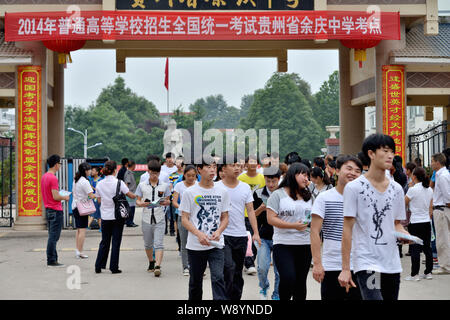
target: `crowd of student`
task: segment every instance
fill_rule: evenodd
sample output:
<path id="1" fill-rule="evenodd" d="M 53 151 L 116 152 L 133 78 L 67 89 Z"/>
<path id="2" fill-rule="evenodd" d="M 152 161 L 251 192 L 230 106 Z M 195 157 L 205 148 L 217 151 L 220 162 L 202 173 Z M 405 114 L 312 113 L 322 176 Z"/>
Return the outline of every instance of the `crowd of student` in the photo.
<path id="1" fill-rule="evenodd" d="M 312 277 L 321 284 L 322 300 L 398 299 L 402 268 L 400 243 L 409 244 L 412 265 L 409 280 L 432 279 L 431 274 L 450 274 L 449 236 L 450 180 L 447 154 L 439 153 L 432 156 L 431 165 L 433 172 L 431 183 L 425 169 L 418 164 L 407 163 L 405 170 L 395 153 L 395 143 L 391 137 L 378 133 L 366 138 L 359 154 L 314 159 L 312 164 L 295 152 L 289 153 L 281 164 L 277 154 L 265 155 L 260 164 L 256 157 L 221 159 L 217 157 L 196 165 L 184 164 L 182 157 L 175 159 L 169 152 L 163 166 L 159 157 L 153 155 L 148 157 L 148 169 L 137 186 L 133 173 L 135 162 L 124 159 L 118 173 L 115 161 L 107 161 L 102 170 L 103 179 L 86 163 L 81 164 L 74 181 L 72 206 L 76 227 L 77 258 L 87 258 L 82 251 L 88 217 L 79 215 L 76 202 L 89 198 L 96 199 L 100 212 L 102 237 L 95 265 L 95 272 L 99 273 L 106 268 L 109 251 L 111 246 L 110 271 L 120 274 L 119 263 L 120 246 L 124 225 L 135 228 L 134 217 L 135 207 L 142 207 L 142 227 L 145 251 L 149 262 L 147 270 L 158 277 L 162 274 L 164 234 L 177 235 L 181 257 L 181 270 L 189 279 L 188 296 L 190 300 L 201 300 L 203 279 L 207 265 L 210 271 L 213 300 L 241 300 L 244 283 L 243 272 L 258 275 L 261 299 L 286 300 L 305 300 L 307 295 L 307 277 L 312 266 Z M 49 234 L 47 260 L 48 266 L 59 266 L 56 247 L 62 225 L 61 201 L 70 199 L 59 194 L 55 174 L 59 169 L 59 157 L 55 155 L 48 159 L 49 170 L 42 179 L 42 191 L 47 214 Z M 127 220 L 115 218 L 113 198 L 118 189 L 128 197 L 131 210 Z M 426 256 L 426 267 L 423 274 L 419 276 L 421 251 Z M 423 240 L 423 245 L 415 244 L 406 238 L 411 234 Z M 433 270 L 433 243 L 436 250 L 438 267 Z M 272 263 L 275 277 L 271 287 L 268 275 Z"/>

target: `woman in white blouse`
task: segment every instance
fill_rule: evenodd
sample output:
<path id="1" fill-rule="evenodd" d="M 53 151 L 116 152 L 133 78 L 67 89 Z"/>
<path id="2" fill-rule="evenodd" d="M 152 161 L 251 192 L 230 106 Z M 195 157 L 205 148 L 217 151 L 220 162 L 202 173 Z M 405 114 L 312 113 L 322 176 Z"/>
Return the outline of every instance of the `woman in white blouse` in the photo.
<path id="1" fill-rule="evenodd" d="M 431 220 L 433 204 L 433 191 L 430 186 L 430 180 L 425 171 L 421 166 L 414 169 L 412 176 L 413 187 L 409 188 L 405 198 L 405 203 L 409 208 L 411 213 L 410 222 L 408 226 L 408 232 L 412 235 L 419 237 L 423 240 L 423 246 L 418 244 L 410 244 L 411 248 L 411 260 L 412 264 L 411 269 L 411 275 L 404 279 L 418 281 L 421 279 L 432 279 L 431 273 L 433 268 L 433 264 L 431 244 Z M 420 251 L 424 252 L 426 259 L 426 267 L 423 275 L 419 276 L 420 264 Z"/>
<path id="2" fill-rule="evenodd" d="M 72 206 L 72 210 L 75 222 L 76 232 L 76 257 L 84 259 L 89 257 L 82 253 L 85 239 L 86 229 L 88 225 L 88 215 L 80 216 L 77 208 L 77 204 L 82 201 L 95 198 L 94 192 L 87 177 L 89 177 L 91 173 L 91 166 L 85 162 L 80 164 L 76 173 L 73 185 L 72 191 L 73 197 Z"/>
<path id="3" fill-rule="evenodd" d="M 113 274 L 121 273 L 122 272 L 119 268 L 119 260 L 120 248 L 125 219 L 115 219 L 115 206 L 113 198 L 116 194 L 118 180 L 115 176 L 117 171 L 117 165 L 115 161 L 110 160 L 105 163 L 103 171 L 105 178 L 97 184 L 96 194 L 100 207 L 102 223 L 102 239 L 100 243 L 95 266 L 95 272 L 100 274 L 102 269 L 106 269 L 106 266 L 109 253 L 109 249 L 112 243 L 110 265 L 110 269 Z M 136 195 L 131 192 L 122 180 L 120 183 L 120 191 L 130 198 L 135 199 Z"/>

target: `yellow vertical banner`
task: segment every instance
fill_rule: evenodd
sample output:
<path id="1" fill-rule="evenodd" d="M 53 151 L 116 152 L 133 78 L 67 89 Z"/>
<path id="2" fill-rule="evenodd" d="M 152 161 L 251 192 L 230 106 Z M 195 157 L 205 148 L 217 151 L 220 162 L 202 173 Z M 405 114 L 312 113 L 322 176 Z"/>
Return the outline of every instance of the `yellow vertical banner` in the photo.
<path id="1" fill-rule="evenodd" d="M 18 118 L 17 139 L 18 143 L 17 147 L 18 155 L 18 216 L 42 216 L 41 203 L 41 189 L 40 185 L 41 175 L 42 143 L 41 130 L 41 66 L 18 66 Z"/>
<path id="2" fill-rule="evenodd" d="M 406 157 L 405 149 L 406 133 L 405 122 L 406 110 L 405 87 L 405 73 L 404 66 L 400 65 L 387 65 L 382 66 L 383 94 L 383 133 L 391 136 L 394 140 L 396 146 L 396 150 L 395 154 L 401 156 L 404 162 Z"/>

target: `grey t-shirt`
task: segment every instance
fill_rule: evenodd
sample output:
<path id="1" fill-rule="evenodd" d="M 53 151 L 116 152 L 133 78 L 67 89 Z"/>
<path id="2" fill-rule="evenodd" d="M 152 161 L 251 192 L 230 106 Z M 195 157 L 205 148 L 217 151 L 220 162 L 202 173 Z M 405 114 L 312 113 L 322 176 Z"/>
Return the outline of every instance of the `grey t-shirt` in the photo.
<path id="1" fill-rule="evenodd" d="M 312 201 L 310 200 L 306 202 L 303 200 L 293 200 L 286 192 L 284 188 L 274 191 L 268 200 L 267 207 L 273 210 L 279 218 L 286 222 L 293 223 L 300 221 L 304 221 L 307 216 L 311 214 Z M 290 229 L 278 228 L 274 226 L 273 244 L 296 245 L 310 245 L 310 235 L 309 231 L 299 231 L 295 229 Z"/>

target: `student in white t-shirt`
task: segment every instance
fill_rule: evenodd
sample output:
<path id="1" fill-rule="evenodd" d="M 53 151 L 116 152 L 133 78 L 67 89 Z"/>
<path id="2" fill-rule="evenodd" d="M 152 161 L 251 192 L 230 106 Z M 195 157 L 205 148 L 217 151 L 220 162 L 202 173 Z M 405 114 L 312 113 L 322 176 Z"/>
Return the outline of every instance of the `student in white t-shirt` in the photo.
<path id="1" fill-rule="evenodd" d="M 185 190 L 197 184 L 197 171 L 195 166 L 191 165 L 187 165 L 184 170 L 183 175 L 182 181 L 175 184 L 173 195 L 172 204 L 176 210 L 176 214 L 178 217 L 177 223 L 179 231 L 180 237 L 180 253 L 181 251 L 183 273 L 185 276 L 189 276 L 189 271 L 188 256 L 186 246 L 187 241 L 188 233 L 187 229 L 183 226 L 182 221 L 181 213 L 179 210 L 179 205 L 181 202 L 182 197 Z"/>
<path id="2" fill-rule="evenodd" d="M 310 235 L 308 229 L 308 225 L 310 221 L 311 210 L 312 204 L 310 191 L 307 186 L 309 179 L 309 169 L 303 163 L 292 163 L 289 168 L 283 181 L 277 190 L 273 192 L 268 200 L 267 207 L 267 217 L 268 223 L 274 226 L 273 243 L 273 254 L 274 262 L 278 270 L 280 278 L 279 287 L 279 294 L 280 300 L 306 300 L 307 290 L 306 282 L 311 263 Z"/>
<path id="3" fill-rule="evenodd" d="M 163 257 L 164 247 L 164 230 L 166 225 L 165 218 L 165 207 L 171 203 L 169 199 L 171 192 L 170 185 L 159 180 L 161 166 L 159 162 L 155 160 L 151 160 L 148 165 L 149 180 L 140 182 L 136 190 L 137 199 L 136 203 L 139 207 L 143 207 L 142 218 L 142 228 L 144 240 L 144 246 L 149 263 L 148 272 L 154 272 L 155 277 L 159 277 L 161 273 L 161 265 Z M 150 202 L 160 201 L 156 207 L 149 208 Z M 153 260 L 153 251 L 155 251 L 155 260 Z"/>
<path id="4" fill-rule="evenodd" d="M 400 274 L 402 270 L 395 232 L 408 234 L 400 223 L 406 216 L 404 197 L 404 191 L 400 185 L 386 176 L 386 170 L 392 166 L 395 150 L 395 143 L 391 136 L 380 134 L 372 134 L 364 140 L 362 148 L 364 155 L 370 159 L 370 166 L 367 173 L 348 183 L 344 190 L 344 223 L 342 243 L 342 271 L 338 279 L 341 286 L 347 289 L 351 286 L 356 287 L 351 275 L 350 251 L 352 255 L 353 268 L 363 300 L 398 300 L 400 281 Z"/>
<path id="5" fill-rule="evenodd" d="M 224 175 L 224 179 L 216 183 L 216 186 L 223 188 L 229 193 L 230 201 L 229 222 L 227 227 L 224 232 L 225 244 L 225 259 L 224 272 L 225 286 L 228 299 L 236 301 L 241 299 L 243 289 L 244 281 L 242 274 L 247 248 L 248 240 L 247 231 L 245 223 L 245 209 L 247 209 L 247 213 L 253 232 L 253 241 L 257 242 L 260 247 L 261 243 L 255 213 L 253 207 L 253 194 L 248 184 L 238 180 L 241 168 L 241 165 L 235 156 L 232 163 L 228 162 L 224 157 L 222 168 Z"/>
<path id="6" fill-rule="evenodd" d="M 433 191 L 430 185 L 430 180 L 422 166 L 414 169 L 411 175 L 413 186 L 409 188 L 405 198 L 405 205 L 409 207 L 411 213 L 410 222 L 408 226 L 408 230 L 410 234 L 418 237 L 423 240 L 423 246 L 418 244 L 411 244 L 411 274 L 404 280 L 410 280 L 419 281 L 421 278 L 431 280 L 432 278 L 431 273 L 433 269 L 433 259 L 431 245 L 431 218 L 433 211 Z M 422 250 L 424 252 L 426 259 L 426 267 L 423 275 L 419 277 L 420 263 L 420 254 Z"/>
<path id="7" fill-rule="evenodd" d="M 313 277 L 317 282 L 321 283 L 321 296 L 322 300 L 361 300 L 361 296 L 359 288 L 351 288 L 348 293 L 339 285 L 338 278 L 339 274 L 342 269 L 342 263 L 341 248 L 342 234 L 344 219 L 343 200 L 343 194 L 345 186 L 348 182 L 352 181 L 360 176 L 363 169 L 362 163 L 358 158 L 349 155 L 339 156 L 336 162 L 336 171 L 338 179 L 336 187 L 321 193 L 316 198 L 312 208 L 311 235 L 311 247 L 313 262 Z M 321 248 L 322 241 L 320 235 L 321 230 L 323 233 L 323 248 Z M 352 278 L 355 283 L 356 280 L 352 271 Z"/>
<path id="8" fill-rule="evenodd" d="M 80 216 L 77 208 L 77 204 L 82 201 L 95 198 L 94 192 L 87 177 L 89 177 L 91 172 L 91 167 L 89 163 L 83 162 L 79 166 L 75 176 L 72 191 L 73 197 L 72 206 L 72 210 L 75 222 L 76 232 L 76 258 L 80 258 L 84 259 L 89 257 L 82 253 L 85 239 L 86 229 L 88 226 L 88 215 Z"/>
<path id="9" fill-rule="evenodd" d="M 188 235 L 186 247 L 188 251 L 189 269 L 190 278 L 189 281 L 189 300 L 202 300 L 202 291 L 203 276 L 208 262 L 210 270 L 213 300 L 227 300 L 225 289 L 224 276 L 224 239 L 223 232 L 228 225 L 229 198 L 228 193 L 222 188 L 215 185 L 213 181 L 216 171 L 216 163 L 208 164 L 204 162 L 196 166 L 201 178 L 200 182 L 188 188 L 184 191 L 179 209 L 182 214 L 182 225 L 189 231 Z"/>

